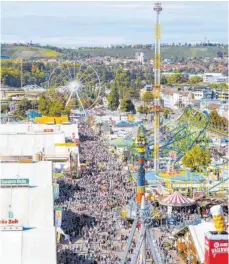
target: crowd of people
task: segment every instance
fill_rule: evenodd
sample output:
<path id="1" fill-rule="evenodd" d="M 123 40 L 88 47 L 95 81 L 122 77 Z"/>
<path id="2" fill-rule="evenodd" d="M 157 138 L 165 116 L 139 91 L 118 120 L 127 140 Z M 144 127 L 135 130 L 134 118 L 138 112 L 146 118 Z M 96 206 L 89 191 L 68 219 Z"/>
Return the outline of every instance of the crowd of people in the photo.
<path id="1" fill-rule="evenodd" d="M 118 236 L 120 228 L 128 228 L 128 223 L 120 218 L 120 211 L 130 198 L 135 196 L 136 188 L 133 183 L 128 183 L 128 171 L 123 170 L 122 164 L 118 161 L 117 157 L 111 155 L 101 138 L 97 137 L 87 121 L 82 121 L 79 125 L 80 149 L 80 161 L 86 165 L 82 171 L 80 179 L 73 180 L 71 184 L 67 183 L 63 180 L 59 182 L 60 186 L 60 191 L 59 198 L 56 202 L 56 207 L 62 207 L 63 211 L 62 228 L 66 234 L 70 235 L 69 241 L 63 241 L 64 237 L 62 236 L 61 244 L 58 248 L 58 264 L 85 263 L 96 263 L 100 264 L 119 263 L 121 255 L 115 253 L 123 250 L 129 235 L 129 230 L 125 236 Z"/>
<path id="2" fill-rule="evenodd" d="M 127 168 L 126 171 L 116 155 L 110 153 L 102 138 L 95 134 L 88 122 L 82 120 L 79 126 L 80 152 L 80 162 L 85 165 L 81 171 L 80 178 L 74 179 L 69 183 L 66 179 L 58 181 L 59 185 L 59 197 L 55 202 L 55 207 L 61 207 L 63 212 L 61 228 L 68 235 L 68 239 L 62 235 L 60 243 L 58 245 L 58 264 L 69 264 L 74 263 L 81 264 L 119 264 L 131 230 L 131 224 L 120 217 L 120 212 L 130 200 L 134 198 L 136 194 L 136 184 L 129 180 L 129 173 Z M 173 212 L 170 217 L 174 220 L 169 222 L 166 219 L 169 219 L 166 208 L 159 206 L 159 213 L 164 216 L 166 221 L 153 220 L 153 226 L 158 227 L 159 233 L 164 235 L 158 237 L 157 243 L 165 263 L 177 263 L 174 257 L 175 249 L 168 249 L 165 246 L 168 237 L 177 226 L 184 224 L 185 221 L 192 221 L 199 218 L 197 209 L 193 210 L 188 213 L 185 211 Z M 139 233 L 139 227 L 136 235 L 133 239 L 132 243 L 126 263 L 130 263 L 133 252 L 137 242 L 136 240 Z M 146 251 L 148 260 L 150 260 L 150 251 L 147 247 Z M 174 251 L 173 258 L 169 255 Z M 153 205 L 155 209 L 158 206 Z"/>

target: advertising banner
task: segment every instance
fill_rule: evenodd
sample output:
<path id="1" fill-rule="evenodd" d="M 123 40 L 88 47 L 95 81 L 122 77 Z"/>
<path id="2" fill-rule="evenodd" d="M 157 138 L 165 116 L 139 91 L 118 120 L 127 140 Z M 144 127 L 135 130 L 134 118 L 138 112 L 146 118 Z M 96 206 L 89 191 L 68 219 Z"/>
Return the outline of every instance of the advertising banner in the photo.
<path id="1" fill-rule="evenodd" d="M 221 235 L 220 239 L 215 238 L 213 237 L 217 237 L 217 235 L 213 235 L 210 239 L 210 237 L 205 237 L 205 263 L 207 264 L 211 264 L 228 263 L 229 251 L 228 235 Z M 225 239 L 223 239 L 221 238 L 225 237 Z"/>
<path id="2" fill-rule="evenodd" d="M 76 147 L 76 143 L 72 142 L 67 142 L 69 143 L 56 143 L 55 146 L 58 147 Z"/>
<path id="3" fill-rule="evenodd" d="M 71 173 L 73 172 L 77 172 L 78 162 L 78 154 L 72 152 L 70 158 L 70 169 Z"/>
<path id="4" fill-rule="evenodd" d="M 53 184 L 54 199 L 55 200 L 57 200 L 59 197 L 59 184 L 55 183 L 56 184 Z"/>
<path id="5" fill-rule="evenodd" d="M 11 162 L 20 163 L 32 163 L 33 161 L 33 157 L 31 156 L 0 156 L 0 162 L 5 163 Z"/>
<path id="6" fill-rule="evenodd" d="M 0 179 L 0 185 L 9 185 L 7 186 L 16 185 L 29 185 L 29 179 Z"/>
<path id="7" fill-rule="evenodd" d="M 63 208 L 59 207 L 57 209 L 56 207 L 55 214 L 55 226 L 57 227 L 61 227 L 62 219 L 62 209 Z"/>
<path id="8" fill-rule="evenodd" d="M 63 173 L 66 172 L 70 171 L 70 166 L 69 162 L 53 162 L 53 176 L 57 178 L 62 177 L 63 177 Z"/>

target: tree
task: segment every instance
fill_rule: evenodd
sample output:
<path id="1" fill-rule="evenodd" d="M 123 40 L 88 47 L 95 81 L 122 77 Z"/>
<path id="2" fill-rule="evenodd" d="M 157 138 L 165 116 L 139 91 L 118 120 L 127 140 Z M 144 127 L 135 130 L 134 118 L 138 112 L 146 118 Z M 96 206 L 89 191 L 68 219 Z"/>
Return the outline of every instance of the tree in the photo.
<path id="1" fill-rule="evenodd" d="M 144 94 L 142 96 L 142 100 L 144 103 L 144 104 L 148 103 L 147 104 L 153 101 L 154 98 L 153 93 L 154 92 L 144 92 Z"/>
<path id="2" fill-rule="evenodd" d="M 201 171 L 201 167 L 205 167 L 209 165 L 211 162 L 210 150 L 203 150 L 199 145 L 195 145 L 191 150 L 185 152 L 185 154 L 182 160 L 183 165 L 189 168 L 194 171 Z"/>
<path id="3" fill-rule="evenodd" d="M 138 90 L 140 89 L 141 81 L 139 77 L 137 77 L 135 81 L 136 87 Z"/>
<path id="4" fill-rule="evenodd" d="M 10 110 L 9 103 L 3 104 L 2 102 L 1 109 L 1 113 L 8 113 Z"/>
<path id="5" fill-rule="evenodd" d="M 123 99 L 124 97 L 124 93 L 126 89 L 130 86 L 130 84 L 129 80 L 127 76 L 127 72 L 122 69 L 124 68 L 119 68 L 116 73 L 115 76 L 114 82 L 117 84 L 118 89 L 119 93 L 119 97 Z"/>
<path id="6" fill-rule="evenodd" d="M 113 111 L 117 110 L 117 109 L 119 105 L 119 95 L 118 86 L 116 81 L 114 81 L 114 84 L 113 82 L 112 87 L 110 93 L 108 97 L 108 109 L 112 110 Z"/>
<path id="7" fill-rule="evenodd" d="M 190 77 L 189 81 L 187 82 L 192 85 L 195 84 L 200 83 L 202 80 L 203 79 L 199 76 L 192 76 L 194 77 Z"/>
<path id="8" fill-rule="evenodd" d="M 186 80 L 184 76 L 180 73 L 176 73 L 174 74 L 173 74 L 167 78 L 168 84 L 180 84 L 185 82 Z"/>
<path id="9" fill-rule="evenodd" d="M 13 117 L 16 119 L 22 119 L 26 117 L 26 114 L 27 110 L 31 109 L 32 108 L 31 101 L 30 101 L 26 98 L 24 98 L 18 102 L 17 107 L 14 111 L 13 113 Z"/>
<path id="10" fill-rule="evenodd" d="M 135 107 L 133 103 L 130 99 L 125 99 L 125 98 L 121 100 L 120 107 L 120 111 L 123 112 L 132 112 L 134 115 L 136 112 Z"/>
<path id="11" fill-rule="evenodd" d="M 44 93 L 39 97 L 38 104 L 38 108 L 41 114 L 47 116 L 53 116 L 70 115 L 70 113 L 74 103 L 74 100 L 71 100 L 68 105 L 69 106 L 65 107 L 67 100 L 67 98 L 61 93 L 53 88 L 54 89 L 50 89 Z"/>
<path id="12" fill-rule="evenodd" d="M 138 112 L 142 114 L 146 114 L 146 115 L 152 112 L 152 108 L 150 106 L 146 106 L 140 105 L 137 109 Z"/>
<path id="13" fill-rule="evenodd" d="M 164 74 L 163 76 L 162 74 L 161 81 L 162 86 L 163 84 L 167 84 L 167 80 Z"/>
<path id="14" fill-rule="evenodd" d="M 214 128 L 221 130 L 227 130 L 228 128 L 228 121 L 225 117 L 221 117 L 216 110 L 212 110 L 214 111 L 211 111 L 210 116 L 210 125 L 213 129 Z"/>

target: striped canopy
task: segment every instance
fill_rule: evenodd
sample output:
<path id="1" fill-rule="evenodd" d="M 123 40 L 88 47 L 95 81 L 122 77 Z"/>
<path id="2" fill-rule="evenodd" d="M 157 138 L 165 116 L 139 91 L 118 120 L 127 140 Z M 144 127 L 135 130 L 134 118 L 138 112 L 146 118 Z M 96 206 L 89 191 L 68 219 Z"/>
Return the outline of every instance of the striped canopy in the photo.
<path id="1" fill-rule="evenodd" d="M 166 198 L 161 201 L 160 200 L 160 204 L 169 206 L 176 207 L 189 206 L 195 203 L 194 200 L 187 198 L 183 196 L 178 192 L 174 192 L 173 194 Z"/>

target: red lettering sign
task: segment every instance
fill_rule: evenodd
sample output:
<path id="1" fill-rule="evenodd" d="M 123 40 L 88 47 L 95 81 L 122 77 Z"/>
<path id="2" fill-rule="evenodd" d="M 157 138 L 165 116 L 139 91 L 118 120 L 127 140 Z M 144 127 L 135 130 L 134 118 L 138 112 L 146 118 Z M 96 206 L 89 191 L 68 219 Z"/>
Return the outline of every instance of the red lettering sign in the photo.
<path id="1" fill-rule="evenodd" d="M 225 236 L 225 239 L 220 239 L 214 238 L 214 236 L 213 234 L 211 238 L 209 238 L 205 237 L 205 263 L 208 264 L 229 263 L 227 262 L 229 253 L 228 242 L 228 235 L 222 235 L 222 237 Z"/>
<path id="2" fill-rule="evenodd" d="M 53 132 L 53 129 L 44 129 L 44 132 Z"/>
<path id="3" fill-rule="evenodd" d="M 18 224 L 18 220 L 16 219 L 7 219 L 9 220 L 2 219 L 1 221 L 0 219 L 0 224 L 4 225 L 7 224 L 13 224 L 11 225 L 15 224 Z"/>

